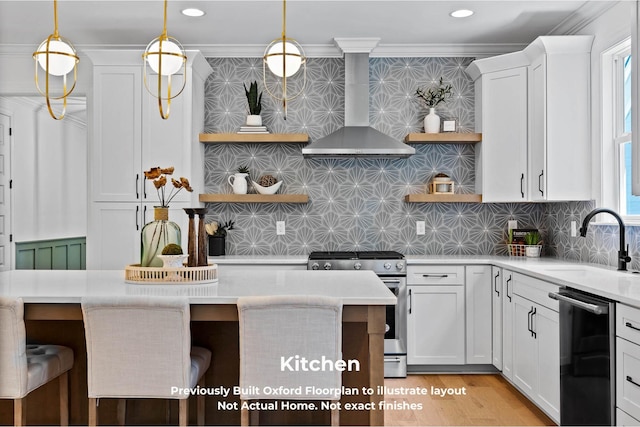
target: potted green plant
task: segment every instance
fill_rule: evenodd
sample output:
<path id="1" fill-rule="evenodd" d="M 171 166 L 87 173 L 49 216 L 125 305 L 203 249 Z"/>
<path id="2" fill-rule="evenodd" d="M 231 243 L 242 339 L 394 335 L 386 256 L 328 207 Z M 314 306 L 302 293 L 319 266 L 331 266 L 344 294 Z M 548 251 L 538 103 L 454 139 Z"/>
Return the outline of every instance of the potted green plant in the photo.
<path id="1" fill-rule="evenodd" d="M 189 256 L 184 254 L 180 245 L 174 243 L 170 243 L 163 248 L 161 255 L 156 256 L 161 259 L 163 263 L 163 268 L 177 268 L 184 267 L 184 259 Z"/>
<path id="2" fill-rule="evenodd" d="M 250 83 L 249 90 L 243 82 L 249 108 L 249 114 L 247 117 L 246 126 L 262 126 L 262 120 L 260 115 L 262 106 L 261 107 L 262 92 L 258 93 L 258 89 L 257 81 Z"/>
<path id="3" fill-rule="evenodd" d="M 209 237 L 209 256 L 218 256 L 225 255 L 226 237 L 228 231 L 234 229 L 234 222 L 230 220 L 224 223 L 219 223 L 214 221 L 205 225 L 205 230 Z"/>
<path id="4" fill-rule="evenodd" d="M 437 87 L 431 87 L 425 90 L 420 88 L 416 89 L 416 96 L 425 103 L 425 104 L 429 109 L 429 114 L 424 119 L 424 125 L 425 133 L 440 133 L 440 117 L 435 113 L 435 109 L 438 105 L 447 101 L 453 94 L 453 88 L 451 84 L 445 84 L 442 77 L 441 77 L 438 83 Z"/>
<path id="5" fill-rule="evenodd" d="M 541 253 L 541 237 L 539 232 L 535 231 L 527 233 L 524 237 L 524 241 L 526 246 L 525 250 L 526 256 L 531 257 L 539 257 Z"/>

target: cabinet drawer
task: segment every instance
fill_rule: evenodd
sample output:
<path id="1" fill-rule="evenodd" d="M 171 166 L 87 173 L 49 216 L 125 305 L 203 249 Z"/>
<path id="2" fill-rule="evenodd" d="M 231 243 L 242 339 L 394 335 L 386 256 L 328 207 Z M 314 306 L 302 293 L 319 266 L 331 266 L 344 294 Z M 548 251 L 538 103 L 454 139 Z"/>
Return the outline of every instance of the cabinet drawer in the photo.
<path id="1" fill-rule="evenodd" d="M 616 338 L 617 349 L 616 354 L 616 406 L 635 418 L 640 419 L 640 346 L 632 343 L 621 338 Z"/>
<path id="2" fill-rule="evenodd" d="M 559 292 L 560 287 L 549 282 L 548 282 L 518 273 L 513 273 L 513 293 L 539 304 L 552 310 L 558 313 L 558 301 L 548 297 L 549 292 Z"/>
<path id="3" fill-rule="evenodd" d="M 637 344 L 640 344 L 640 310 L 629 306 L 618 303 L 616 306 L 616 335 L 626 339 Z"/>
<path id="4" fill-rule="evenodd" d="M 433 265 L 426 266 L 407 266 L 407 285 L 464 285 L 465 270 L 464 266 L 448 265 L 441 266 Z"/>

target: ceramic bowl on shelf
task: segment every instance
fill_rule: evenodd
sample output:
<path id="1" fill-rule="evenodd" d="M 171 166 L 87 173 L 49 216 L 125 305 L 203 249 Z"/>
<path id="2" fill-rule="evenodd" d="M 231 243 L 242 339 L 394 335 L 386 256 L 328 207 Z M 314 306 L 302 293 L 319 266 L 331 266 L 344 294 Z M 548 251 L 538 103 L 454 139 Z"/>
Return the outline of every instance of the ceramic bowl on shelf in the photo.
<path id="1" fill-rule="evenodd" d="M 280 181 L 268 187 L 265 187 L 261 186 L 257 183 L 255 181 L 251 181 L 253 185 L 253 186 L 259 194 L 267 195 L 271 195 L 276 193 L 279 189 L 283 181 Z"/>

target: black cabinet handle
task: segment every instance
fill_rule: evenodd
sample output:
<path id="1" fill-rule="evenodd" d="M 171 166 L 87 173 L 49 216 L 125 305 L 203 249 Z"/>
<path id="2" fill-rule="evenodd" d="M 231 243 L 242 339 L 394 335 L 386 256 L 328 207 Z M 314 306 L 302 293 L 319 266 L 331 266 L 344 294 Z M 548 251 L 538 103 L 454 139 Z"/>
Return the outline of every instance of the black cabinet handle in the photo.
<path id="1" fill-rule="evenodd" d="M 146 224 L 146 218 L 147 206 L 145 205 L 143 209 L 143 224 Z"/>
<path id="2" fill-rule="evenodd" d="M 625 326 L 635 330 L 640 331 L 640 328 L 634 326 L 629 322 L 625 322 Z"/>
<path id="3" fill-rule="evenodd" d="M 448 274 L 437 275 L 433 274 L 423 274 L 423 277 L 428 278 L 432 277 L 437 278 L 447 278 L 448 276 Z"/>
<path id="4" fill-rule="evenodd" d="M 136 221 L 136 230 L 139 231 L 139 206 L 136 206 L 136 215 L 135 213 Z"/>
<path id="5" fill-rule="evenodd" d="M 627 381 L 635 385 L 636 386 L 640 387 L 640 384 L 634 381 L 632 377 L 630 376 L 626 376 L 626 381 Z"/>
<path id="6" fill-rule="evenodd" d="M 521 197 L 523 198 L 525 197 L 524 188 L 524 174 L 525 173 L 521 174 L 520 187 Z"/>
<path id="7" fill-rule="evenodd" d="M 532 325 L 531 329 L 532 335 L 534 338 L 535 339 L 537 339 L 537 334 L 534 330 L 534 316 L 536 315 L 537 311 L 538 310 L 534 307 L 533 306 L 533 311 L 531 317 L 531 325 Z"/>
<path id="8" fill-rule="evenodd" d="M 500 271 L 498 269 L 497 273 L 494 278 L 494 290 L 499 297 L 500 295 L 500 293 L 498 289 L 497 288 L 497 279 L 498 279 L 500 275 Z"/>
<path id="9" fill-rule="evenodd" d="M 541 181 L 541 180 L 544 175 L 544 169 L 543 171 L 542 169 L 541 174 L 539 174 L 539 192 L 540 192 L 542 196 L 544 196 L 544 192 L 542 188 Z"/>
<path id="10" fill-rule="evenodd" d="M 412 310 L 412 291 L 410 288 L 409 293 L 409 314 L 411 314 Z"/>
<path id="11" fill-rule="evenodd" d="M 139 174 L 136 174 L 136 185 L 135 183 L 136 189 L 136 199 L 138 199 L 140 198 L 139 189 Z"/>
<path id="12" fill-rule="evenodd" d="M 530 311 L 528 313 L 528 331 L 532 333 L 533 334 L 532 328 L 531 325 L 532 320 L 533 306 Z"/>
<path id="13" fill-rule="evenodd" d="M 510 297 L 508 290 L 509 292 L 509 282 L 511 282 L 512 278 L 512 276 L 510 275 L 506 282 L 506 295 L 511 303 L 512 300 L 511 295 Z"/>

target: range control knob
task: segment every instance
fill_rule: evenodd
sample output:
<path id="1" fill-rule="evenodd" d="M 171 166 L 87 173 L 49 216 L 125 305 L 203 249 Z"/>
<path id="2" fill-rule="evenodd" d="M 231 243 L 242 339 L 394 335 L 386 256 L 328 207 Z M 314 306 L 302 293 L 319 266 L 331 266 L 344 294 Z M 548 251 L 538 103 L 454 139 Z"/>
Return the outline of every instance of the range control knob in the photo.
<path id="1" fill-rule="evenodd" d="M 397 262 L 396 265 L 396 269 L 398 270 L 402 270 L 404 267 L 404 263 L 402 262 Z"/>
<path id="2" fill-rule="evenodd" d="M 362 266 L 363 265 L 359 262 L 356 262 L 354 265 L 354 269 L 356 270 L 360 270 Z"/>
<path id="3" fill-rule="evenodd" d="M 384 269 L 389 270 L 391 269 L 391 263 L 388 262 L 384 264 Z"/>
<path id="4" fill-rule="evenodd" d="M 324 270 L 331 270 L 332 266 L 331 263 L 327 262 L 325 262 L 324 267 L 323 265 Z"/>
<path id="5" fill-rule="evenodd" d="M 318 270 L 319 268 L 319 264 L 316 262 L 312 264 L 311 269 L 314 270 Z"/>

